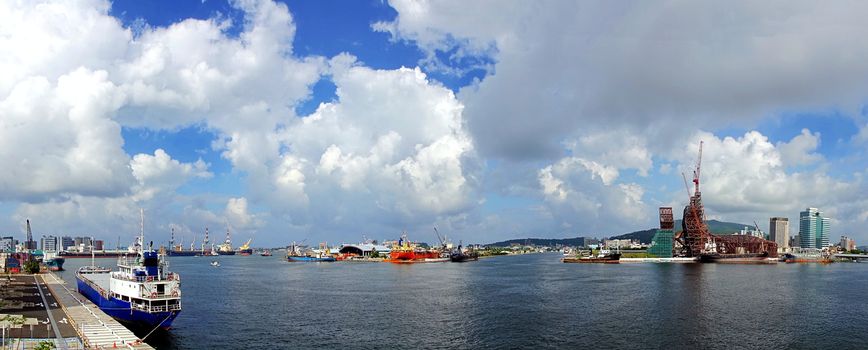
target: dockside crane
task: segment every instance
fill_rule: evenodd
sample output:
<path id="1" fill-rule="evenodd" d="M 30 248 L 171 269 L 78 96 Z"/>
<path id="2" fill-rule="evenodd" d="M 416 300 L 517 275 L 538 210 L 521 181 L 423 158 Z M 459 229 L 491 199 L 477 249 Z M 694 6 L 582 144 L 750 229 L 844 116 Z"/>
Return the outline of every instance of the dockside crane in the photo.
<path id="1" fill-rule="evenodd" d="M 437 236 L 443 249 L 446 249 L 447 246 L 445 238 L 440 235 L 435 225 L 434 229 L 435 233 Z"/>
<path id="2" fill-rule="evenodd" d="M 764 234 L 759 227 L 756 221 L 754 219 L 755 228 L 758 235 L 760 235 L 760 238 L 764 238 L 765 235 Z"/>

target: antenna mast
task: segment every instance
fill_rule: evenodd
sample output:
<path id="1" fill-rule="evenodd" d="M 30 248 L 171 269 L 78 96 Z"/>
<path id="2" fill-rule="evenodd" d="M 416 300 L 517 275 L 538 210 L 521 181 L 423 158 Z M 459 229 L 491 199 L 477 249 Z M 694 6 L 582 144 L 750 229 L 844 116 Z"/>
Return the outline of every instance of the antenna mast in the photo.
<path id="1" fill-rule="evenodd" d="M 26 228 L 27 240 L 25 243 L 26 249 L 28 253 L 31 252 L 32 233 L 29 219 L 27 219 L 26 222 Z"/>
<path id="2" fill-rule="evenodd" d="M 699 189 L 700 179 L 701 165 L 702 157 L 703 141 L 700 141 L 699 152 L 695 170 L 694 171 L 694 176 L 693 181 L 695 185 L 695 194 L 697 194 L 701 191 Z"/>

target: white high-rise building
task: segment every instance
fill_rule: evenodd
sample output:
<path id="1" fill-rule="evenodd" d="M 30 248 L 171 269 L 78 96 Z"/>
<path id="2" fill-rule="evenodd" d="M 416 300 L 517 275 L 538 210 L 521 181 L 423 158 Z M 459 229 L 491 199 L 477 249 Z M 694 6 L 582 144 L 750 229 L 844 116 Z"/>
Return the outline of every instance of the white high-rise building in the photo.
<path id="1" fill-rule="evenodd" d="M 770 235 L 769 239 L 777 243 L 778 249 L 781 252 L 789 250 L 789 243 L 790 239 L 789 234 L 789 227 L 788 218 L 784 217 L 771 217 L 770 220 Z"/>

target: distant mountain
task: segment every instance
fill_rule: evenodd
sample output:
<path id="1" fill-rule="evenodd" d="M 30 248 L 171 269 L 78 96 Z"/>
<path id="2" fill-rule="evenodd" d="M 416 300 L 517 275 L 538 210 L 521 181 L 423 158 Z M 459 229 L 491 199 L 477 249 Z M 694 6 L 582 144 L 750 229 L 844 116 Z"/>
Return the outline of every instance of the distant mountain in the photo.
<path id="1" fill-rule="evenodd" d="M 753 228 L 753 225 L 740 224 L 740 223 L 725 222 L 716 220 L 709 220 L 707 222 L 710 232 L 714 234 L 721 235 L 730 234 L 741 231 L 744 227 Z M 656 227 L 651 229 L 637 231 L 612 237 L 612 239 L 636 239 L 643 243 L 650 243 L 656 231 Z M 682 220 L 676 220 L 675 225 L 675 232 L 681 230 L 682 224 Z"/>
<path id="2" fill-rule="evenodd" d="M 618 236 L 610 237 L 613 239 L 623 239 L 638 240 L 643 243 L 651 243 L 652 239 L 656 232 L 656 229 L 652 229 L 630 232 L 632 233 L 623 234 Z M 677 223 L 676 227 L 680 227 L 680 219 Z"/>
<path id="3" fill-rule="evenodd" d="M 541 246 L 552 246 L 559 245 L 574 246 L 583 244 L 585 238 L 581 237 L 576 238 L 556 239 L 531 238 L 515 239 L 487 244 L 490 246 L 503 247 L 507 247 L 513 244 L 518 244 L 523 245 L 527 244 Z M 707 223 L 709 227 L 709 231 L 714 234 L 721 235 L 730 234 L 741 231 L 744 227 L 753 228 L 753 225 L 751 225 L 713 220 L 709 220 Z M 631 239 L 638 240 L 643 243 L 650 243 L 656 231 L 656 227 L 650 229 L 636 231 L 611 237 L 611 239 Z M 675 223 L 676 232 L 681 229 L 682 221 L 677 219 Z"/>
<path id="4" fill-rule="evenodd" d="M 487 244 L 487 246 L 500 247 L 508 247 L 514 244 L 525 245 L 548 246 L 564 245 L 569 246 L 575 246 L 584 244 L 584 237 L 575 237 L 577 238 L 554 239 L 532 238 L 514 239 Z"/>

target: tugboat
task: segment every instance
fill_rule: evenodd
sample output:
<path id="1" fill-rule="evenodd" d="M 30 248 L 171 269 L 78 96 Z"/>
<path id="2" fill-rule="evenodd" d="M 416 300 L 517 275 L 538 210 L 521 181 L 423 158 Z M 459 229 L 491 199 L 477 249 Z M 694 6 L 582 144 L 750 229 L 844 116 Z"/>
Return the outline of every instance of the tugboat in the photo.
<path id="1" fill-rule="evenodd" d="M 134 245 L 137 255 L 133 257 L 120 257 L 117 264 L 118 270 L 113 272 L 103 267 L 87 266 L 80 268 L 76 273 L 78 291 L 95 304 L 104 312 L 121 322 L 136 326 L 143 326 L 149 329 L 163 328 L 168 329 L 181 310 L 180 276 L 167 270 L 168 264 L 163 255 L 153 250 L 153 244 L 146 250 L 143 244 L 143 214 L 142 217 L 142 231 Z"/>
<path id="2" fill-rule="evenodd" d="M 461 262 L 478 261 L 478 252 L 474 251 L 463 250 L 460 244 L 457 249 L 457 250 L 453 251 L 450 257 L 450 262 Z"/>
<path id="3" fill-rule="evenodd" d="M 612 252 L 608 250 L 601 249 L 596 256 L 592 255 L 580 257 L 566 257 L 561 260 L 565 263 L 613 263 L 618 264 L 621 256 L 620 252 Z"/>
<path id="4" fill-rule="evenodd" d="M 330 253 L 327 247 L 319 250 L 314 250 L 310 249 L 306 250 L 302 249 L 302 247 L 297 245 L 294 243 L 287 248 L 287 261 L 292 262 L 335 262 L 337 259 L 329 254 Z"/>

